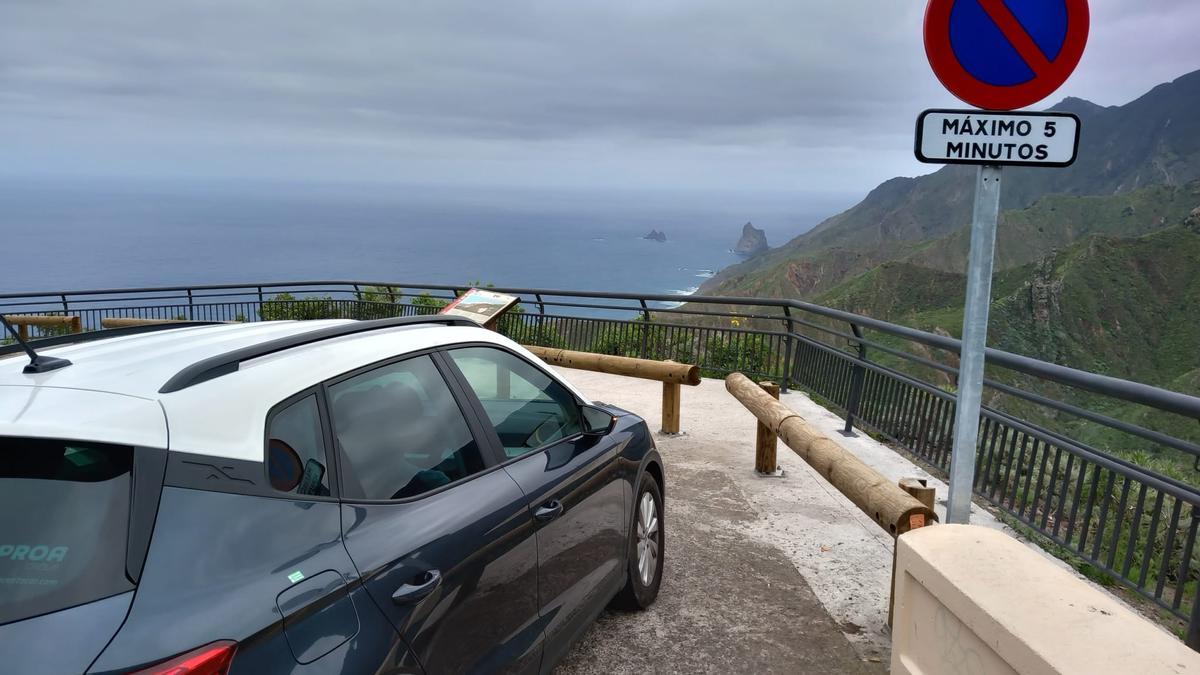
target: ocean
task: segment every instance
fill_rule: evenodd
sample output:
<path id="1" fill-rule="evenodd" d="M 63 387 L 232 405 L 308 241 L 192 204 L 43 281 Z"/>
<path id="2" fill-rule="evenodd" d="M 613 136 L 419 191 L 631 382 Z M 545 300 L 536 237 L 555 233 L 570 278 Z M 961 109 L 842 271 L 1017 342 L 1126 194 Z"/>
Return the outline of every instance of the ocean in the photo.
<path id="1" fill-rule="evenodd" d="M 259 183 L 208 183 L 20 181 L 0 181 L 0 239 L 5 253 L 0 264 L 0 292 L 306 280 L 353 280 L 392 281 L 402 284 L 483 282 L 503 286 L 688 294 L 719 269 L 739 261 L 732 250 L 747 220 L 766 230 L 771 245 L 780 245 L 851 203 L 847 195 L 833 196 L 502 190 Z M 653 228 L 667 233 L 665 244 L 642 238 Z"/>

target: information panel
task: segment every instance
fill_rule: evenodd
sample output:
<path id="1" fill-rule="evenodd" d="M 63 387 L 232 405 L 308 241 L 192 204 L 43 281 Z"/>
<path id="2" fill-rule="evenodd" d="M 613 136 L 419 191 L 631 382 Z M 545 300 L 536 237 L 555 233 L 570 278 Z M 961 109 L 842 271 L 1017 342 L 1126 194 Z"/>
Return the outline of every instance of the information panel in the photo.
<path id="1" fill-rule="evenodd" d="M 441 310 L 439 314 L 444 314 L 462 316 L 473 320 L 485 327 L 491 328 L 495 326 L 501 317 L 505 313 L 519 301 L 518 297 L 475 288 L 471 288 Z"/>
<path id="2" fill-rule="evenodd" d="M 1079 117 L 1068 113 L 1027 113 L 1013 112 L 997 113 L 974 110 L 926 110 L 917 119 L 915 154 L 918 160 L 926 163 L 953 164 L 1067 167 L 1076 160 L 1080 128 Z"/>

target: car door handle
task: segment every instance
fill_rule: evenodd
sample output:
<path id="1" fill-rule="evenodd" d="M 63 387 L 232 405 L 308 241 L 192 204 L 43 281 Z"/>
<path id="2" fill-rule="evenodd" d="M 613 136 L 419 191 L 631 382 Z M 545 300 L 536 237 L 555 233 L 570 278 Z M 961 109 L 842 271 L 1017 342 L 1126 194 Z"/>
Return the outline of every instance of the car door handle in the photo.
<path id="1" fill-rule="evenodd" d="M 536 509 L 533 514 L 535 519 L 540 522 L 548 522 L 554 520 L 562 514 L 564 509 L 562 503 L 557 500 L 553 500 L 544 504 Z"/>
<path id="2" fill-rule="evenodd" d="M 440 571 L 433 569 L 422 574 L 415 584 L 404 583 L 392 595 L 392 599 L 395 604 L 401 605 L 413 603 L 424 598 L 437 589 L 441 582 L 442 578 Z"/>

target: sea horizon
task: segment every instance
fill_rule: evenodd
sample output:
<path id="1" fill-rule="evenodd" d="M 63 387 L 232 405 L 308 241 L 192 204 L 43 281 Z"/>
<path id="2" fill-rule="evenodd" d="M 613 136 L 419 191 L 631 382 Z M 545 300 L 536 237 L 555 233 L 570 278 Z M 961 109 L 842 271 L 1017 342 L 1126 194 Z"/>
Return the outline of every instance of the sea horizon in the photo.
<path id="1" fill-rule="evenodd" d="M 251 181 L 202 181 L 7 179 L 0 181 L 0 229 L 10 251 L 23 252 L 4 261 L 0 292 L 14 292 L 334 279 L 375 280 L 413 284 L 462 284 L 473 281 L 499 286 L 690 295 L 710 276 L 743 259 L 732 251 L 747 221 L 766 231 L 771 246 L 780 245 L 854 203 L 851 195 L 828 196 L 736 193 L 453 187 Z M 667 233 L 666 243 L 643 238 L 653 228 Z"/>

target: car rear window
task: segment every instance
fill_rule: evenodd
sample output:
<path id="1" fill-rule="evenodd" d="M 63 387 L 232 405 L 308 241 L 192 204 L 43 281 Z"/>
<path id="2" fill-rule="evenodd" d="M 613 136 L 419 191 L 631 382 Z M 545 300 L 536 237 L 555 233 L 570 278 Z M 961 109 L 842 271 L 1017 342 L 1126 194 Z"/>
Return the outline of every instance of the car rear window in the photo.
<path id="1" fill-rule="evenodd" d="M 0 437 L 0 624 L 40 615 L 107 597 L 134 588 L 125 573 L 126 549 L 132 475 L 133 449 L 129 447 L 50 440 Z"/>

